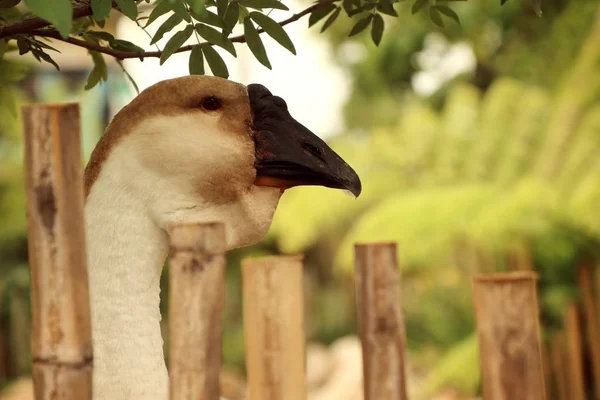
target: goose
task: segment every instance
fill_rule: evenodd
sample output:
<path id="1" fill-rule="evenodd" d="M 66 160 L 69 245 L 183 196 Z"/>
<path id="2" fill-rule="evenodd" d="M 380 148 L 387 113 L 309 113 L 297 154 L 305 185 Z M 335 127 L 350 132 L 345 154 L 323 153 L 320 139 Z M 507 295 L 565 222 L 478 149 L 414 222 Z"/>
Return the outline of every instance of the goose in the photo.
<path id="1" fill-rule="evenodd" d="M 244 85 L 217 77 L 188 76 L 162 81 L 147 88 L 115 115 L 93 151 L 85 170 L 85 219 L 94 357 L 93 390 L 95 400 L 166 400 L 168 396 L 168 375 L 163 355 L 163 342 L 160 329 L 159 282 L 162 268 L 168 254 L 168 228 L 175 223 L 220 221 L 224 223 L 228 250 L 255 244 L 265 236 L 281 196 L 289 188 L 301 185 L 315 185 L 347 190 L 357 196 L 361 193 L 361 182 L 355 171 L 323 141 L 291 116 L 285 101 L 260 84 Z"/>

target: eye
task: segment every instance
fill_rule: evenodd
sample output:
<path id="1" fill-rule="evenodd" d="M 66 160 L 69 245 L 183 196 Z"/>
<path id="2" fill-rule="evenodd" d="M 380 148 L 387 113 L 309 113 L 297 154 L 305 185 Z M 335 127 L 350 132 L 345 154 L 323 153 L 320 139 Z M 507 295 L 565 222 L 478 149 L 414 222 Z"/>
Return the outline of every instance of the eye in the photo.
<path id="1" fill-rule="evenodd" d="M 214 111 L 219 109 L 223 106 L 222 105 L 221 101 L 217 98 L 213 96 L 210 96 L 203 99 L 201 104 L 204 109 L 210 111 Z"/>

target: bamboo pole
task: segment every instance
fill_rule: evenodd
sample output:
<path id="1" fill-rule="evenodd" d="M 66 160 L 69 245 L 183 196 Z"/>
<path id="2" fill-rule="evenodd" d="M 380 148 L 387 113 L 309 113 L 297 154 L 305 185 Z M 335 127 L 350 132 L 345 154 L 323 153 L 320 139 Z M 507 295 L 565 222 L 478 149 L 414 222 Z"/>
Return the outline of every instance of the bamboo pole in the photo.
<path id="1" fill-rule="evenodd" d="M 569 374 L 569 400 L 586 400 L 585 387 L 585 382 L 583 368 L 583 353 L 581 339 L 581 329 L 577 306 L 573 303 L 567 307 L 566 316 L 566 329 L 568 354 Z"/>
<path id="2" fill-rule="evenodd" d="M 597 265 L 594 272 L 593 277 L 594 285 L 596 297 L 596 312 L 597 312 L 596 316 L 600 321 L 600 265 Z"/>
<path id="3" fill-rule="evenodd" d="M 36 399 L 89 400 L 92 395 L 92 346 L 83 209 L 84 203 L 83 179 L 79 125 L 79 108 L 77 104 L 60 105 L 36 105 L 23 107 L 23 112 L 26 184 L 29 244 L 29 261 L 31 265 L 32 303 L 32 341 L 33 375 Z"/>
<path id="4" fill-rule="evenodd" d="M 565 362 L 565 356 L 563 348 L 563 334 L 555 333 L 552 338 L 551 343 L 551 350 L 552 366 L 555 385 L 556 397 L 555 395 L 556 400 L 569 400 L 568 391 L 568 387 L 566 375 L 566 371 L 568 367 Z"/>
<path id="5" fill-rule="evenodd" d="M 541 345 L 538 302 L 536 289 L 537 275 L 531 271 L 479 275 L 473 278 L 474 302 L 480 348 L 484 400 L 544 400 L 546 396 L 541 353 Z"/>
<path id="6" fill-rule="evenodd" d="M 589 345 L 591 362 L 591 366 L 595 392 L 595 399 L 600 400 L 600 326 L 598 318 L 598 312 L 594 298 L 593 275 L 594 265 L 588 262 L 583 262 L 579 267 L 578 271 L 579 285 L 583 299 L 583 308 L 587 330 L 587 337 Z"/>
<path id="7" fill-rule="evenodd" d="M 543 343 L 541 348 L 542 352 L 541 357 L 542 355 L 542 360 L 543 374 L 545 385 L 545 392 L 547 397 L 552 398 L 554 392 L 553 388 L 552 369 L 552 361 L 550 349 L 548 343 Z"/>
<path id="8" fill-rule="evenodd" d="M 205 224 L 185 224 L 173 226 L 170 230 L 169 289 L 169 360 L 170 400 L 218 400 L 220 396 L 219 378 L 221 369 L 222 331 L 222 316 L 224 305 L 225 284 L 224 280 L 226 241 L 223 223 L 209 223 Z"/>
<path id="9" fill-rule="evenodd" d="M 305 365 L 305 348 L 303 318 L 302 256 L 278 256 L 262 258 L 247 259 L 242 262 L 244 328 L 246 344 L 246 361 L 248 380 L 249 400 L 306 400 Z"/>
<path id="10" fill-rule="evenodd" d="M 365 400 L 407 400 L 407 393 L 405 371 L 405 327 L 401 304 L 400 281 L 396 243 L 391 243 L 355 244 L 355 285 L 359 330 L 362 344 L 363 360 L 364 394 Z"/>

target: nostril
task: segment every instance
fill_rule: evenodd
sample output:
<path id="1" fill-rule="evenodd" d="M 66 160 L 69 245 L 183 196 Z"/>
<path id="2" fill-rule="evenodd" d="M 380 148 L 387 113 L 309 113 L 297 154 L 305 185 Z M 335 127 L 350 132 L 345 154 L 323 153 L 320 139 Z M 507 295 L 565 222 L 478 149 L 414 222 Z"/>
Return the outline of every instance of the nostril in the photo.
<path id="1" fill-rule="evenodd" d="M 302 146 L 302 148 L 311 154 L 320 159 L 324 158 L 323 157 L 322 151 L 317 147 L 309 143 L 303 143 Z"/>

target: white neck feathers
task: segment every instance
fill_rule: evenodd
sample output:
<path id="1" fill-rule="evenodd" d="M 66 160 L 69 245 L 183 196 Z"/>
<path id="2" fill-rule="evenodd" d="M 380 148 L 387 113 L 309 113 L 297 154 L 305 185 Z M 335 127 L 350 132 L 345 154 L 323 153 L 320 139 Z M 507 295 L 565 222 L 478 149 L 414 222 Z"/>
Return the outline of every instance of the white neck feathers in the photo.
<path id="1" fill-rule="evenodd" d="M 140 204 L 120 190 L 104 187 L 107 180 L 99 179 L 87 200 L 85 209 L 88 252 L 88 261 L 94 349 L 94 400 L 166 400 L 168 380 L 164 361 L 159 312 L 160 290 L 159 281 L 164 261 L 168 251 L 167 235 L 151 221 Z"/>

